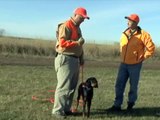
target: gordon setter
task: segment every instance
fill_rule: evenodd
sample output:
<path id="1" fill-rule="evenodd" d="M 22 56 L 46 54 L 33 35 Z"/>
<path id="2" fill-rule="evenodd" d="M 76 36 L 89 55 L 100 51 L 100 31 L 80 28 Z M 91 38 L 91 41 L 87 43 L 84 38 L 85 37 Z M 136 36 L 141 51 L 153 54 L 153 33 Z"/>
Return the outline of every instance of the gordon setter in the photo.
<path id="1" fill-rule="evenodd" d="M 85 112 L 86 105 L 87 103 L 87 117 L 91 116 L 90 115 L 90 112 L 91 104 L 93 96 L 93 88 L 98 88 L 98 82 L 96 78 L 95 77 L 91 77 L 87 79 L 86 82 L 83 82 L 79 85 L 78 90 L 77 104 L 76 109 L 78 109 L 80 99 L 82 96 L 83 104 L 83 111 L 82 113 L 84 118 L 86 115 L 86 110 Z"/>

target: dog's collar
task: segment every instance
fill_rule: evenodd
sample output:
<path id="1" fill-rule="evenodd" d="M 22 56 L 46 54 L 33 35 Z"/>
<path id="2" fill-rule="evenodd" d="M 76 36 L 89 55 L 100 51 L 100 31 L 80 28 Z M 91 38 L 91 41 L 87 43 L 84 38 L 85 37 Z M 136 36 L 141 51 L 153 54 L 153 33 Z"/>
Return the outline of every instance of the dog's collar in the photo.
<path id="1" fill-rule="evenodd" d="M 84 84 L 84 89 L 85 87 L 87 91 L 91 90 L 91 87 L 89 87 L 85 85 Z"/>

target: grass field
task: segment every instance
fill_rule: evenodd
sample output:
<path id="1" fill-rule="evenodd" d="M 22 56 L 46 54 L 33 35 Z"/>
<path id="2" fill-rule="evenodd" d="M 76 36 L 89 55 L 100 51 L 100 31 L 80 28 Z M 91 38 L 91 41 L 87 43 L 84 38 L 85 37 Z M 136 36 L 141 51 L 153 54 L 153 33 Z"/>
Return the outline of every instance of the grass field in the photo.
<path id="1" fill-rule="evenodd" d="M 54 66 L 33 66 L 1 65 L 0 68 L 0 120 L 56 120 L 51 115 L 51 111 L 53 104 L 45 100 L 47 98 L 54 97 L 54 93 L 48 90 L 55 90 L 56 82 L 56 77 L 54 69 Z M 160 117 L 155 114 L 160 113 L 160 102 L 159 83 L 160 75 L 159 68 L 157 63 L 149 63 L 143 67 L 141 74 L 141 78 L 139 86 L 139 96 L 135 107 L 135 111 L 133 113 L 129 113 L 125 111 L 127 100 L 128 84 L 125 93 L 124 103 L 122 107 L 124 111 L 120 113 L 108 113 L 104 111 L 112 105 L 114 98 L 114 86 L 117 73 L 118 64 L 116 63 L 108 64 L 104 64 L 97 62 L 92 63 L 88 61 L 84 69 L 84 78 L 86 79 L 87 77 L 94 76 L 98 79 L 99 84 L 99 88 L 94 90 L 94 96 L 91 111 L 91 115 L 90 119 L 97 120 L 155 120 L 160 119 Z M 72 120 L 80 120 L 82 119 L 81 115 L 75 116 L 67 117 L 67 119 Z M 35 96 L 40 98 L 40 100 L 33 100 L 31 96 Z M 76 97 L 77 92 L 74 96 Z"/>

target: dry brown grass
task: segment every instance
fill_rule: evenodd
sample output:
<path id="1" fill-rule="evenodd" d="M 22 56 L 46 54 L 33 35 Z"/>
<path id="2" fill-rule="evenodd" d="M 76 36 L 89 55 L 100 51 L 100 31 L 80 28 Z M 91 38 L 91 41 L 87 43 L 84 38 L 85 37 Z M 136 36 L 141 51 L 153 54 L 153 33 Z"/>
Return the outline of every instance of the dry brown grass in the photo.
<path id="1" fill-rule="evenodd" d="M 54 57 L 55 51 L 54 47 L 55 45 L 55 40 L 50 40 L 34 39 L 28 38 L 10 37 L 0 37 L 0 55 L 7 56 L 11 56 L 15 55 L 22 56 L 37 56 L 50 57 Z M 85 59 L 94 60 L 104 60 L 117 61 L 119 58 L 119 43 L 111 44 L 98 44 L 86 43 L 84 46 L 85 55 Z M 160 47 L 157 47 L 156 50 L 155 54 L 152 60 L 159 60 L 160 58 Z"/>
<path id="2" fill-rule="evenodd" d="M 54 53 L 54 41 L 45 40 L 37 39 L 22 38 L 12 37 L 0 37 L 0 53 L 13 54 L 19 54 L 24 55 L 22 54 L 31 55 L 48 56 L 53 55 Z"/>

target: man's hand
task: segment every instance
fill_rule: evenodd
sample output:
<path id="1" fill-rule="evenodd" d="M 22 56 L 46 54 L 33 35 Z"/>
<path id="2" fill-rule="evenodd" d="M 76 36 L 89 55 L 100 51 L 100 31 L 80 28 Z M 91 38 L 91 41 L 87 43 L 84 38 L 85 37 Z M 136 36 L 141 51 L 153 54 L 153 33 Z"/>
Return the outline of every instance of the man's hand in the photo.
<path id="1" fill-rule="evenodd" d="M 85 61 L 83 60 L 85 59 L 80 59 L 80 66 L 83 66 Z"/>
<path id="2" fill-rule="evenodd" d="M 80 37 L 77 42 L 78 44 L 82 46 L 85 42 L 84 38 L 82 37 Z"/>

